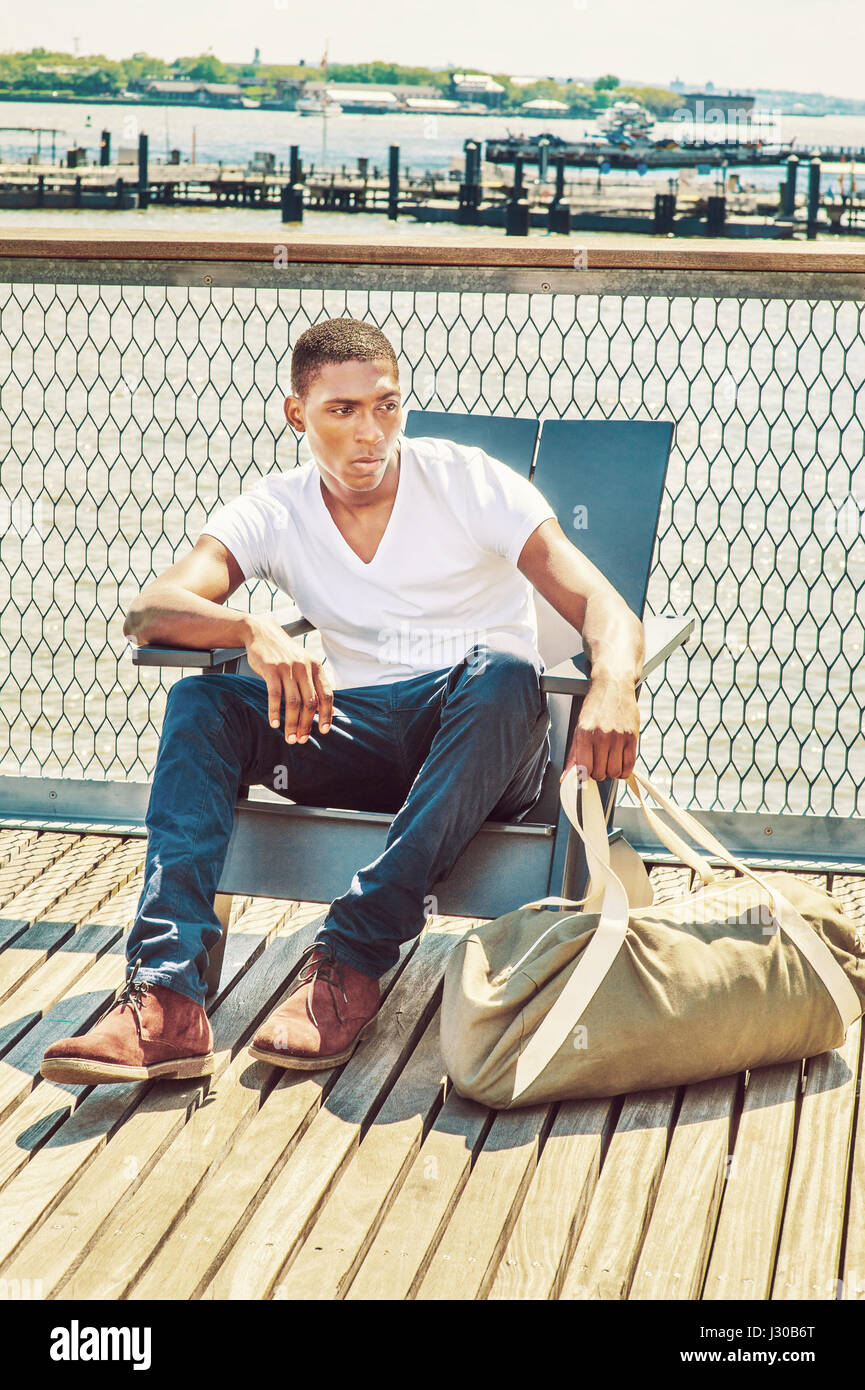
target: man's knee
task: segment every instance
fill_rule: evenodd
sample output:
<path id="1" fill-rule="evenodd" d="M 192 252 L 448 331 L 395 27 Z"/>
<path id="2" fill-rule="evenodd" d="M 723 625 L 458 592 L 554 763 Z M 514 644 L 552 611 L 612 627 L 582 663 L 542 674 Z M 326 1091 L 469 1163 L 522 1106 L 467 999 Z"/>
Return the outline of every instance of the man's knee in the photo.
<path id="1" fill-rule="evenodd" d="M 228 674 L 218 673 L 211 675 L 200 674 L 180 679 L 169 689 L 165 707 L 165 721 L 174 724 L 191 721 L 195 726 L 210 725 L 215 721 L 221 723 L 233 696 L 229 683 L 233 678 Z"/>
<path id="2" fill-rule="evenodd" d="M 465 667 L 470 676 L 483 678 L 479 683 L 494 698 L 498 689 L 522 686 L 535 691 L 539 690 L 539 675 L 535 664 L 516 644 L 511 645 L 504 641 L 476 643 L 466 654 Z"/>

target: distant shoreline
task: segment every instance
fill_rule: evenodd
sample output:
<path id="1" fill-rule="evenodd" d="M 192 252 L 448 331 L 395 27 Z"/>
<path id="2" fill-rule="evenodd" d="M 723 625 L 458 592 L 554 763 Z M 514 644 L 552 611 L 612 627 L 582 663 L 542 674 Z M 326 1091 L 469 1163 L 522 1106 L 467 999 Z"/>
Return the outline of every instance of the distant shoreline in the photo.
<path id="1" fill-rule="evenodd" d="M 84 96 L 63 94 L 55 96 L 44 93 L 32 93 L 28 94 L 0 92 L 0 102 L 120 106 L 166 109 L 182 108 L 203 111 L 263 112 L 281 112 L 285 114 L 300 114 L 293 106 L 269 104 L 242 105 L 231 101 L 206 101 L 173 98 L 168 100 L 143 96 Z M 518 108 L 513 109 L 490 107 L 486 110 L 478 110 L 474 104 L 465 108 L 427 111 L 408 110 L 398 106 L 380 112 L 355 112 L 350 114 L 391 116 L 400 115 L 470 116 L 479 118 L 540 116 L 547 120 L 568 119 L 594 120 L 605 108 L 601 106 L 585 112 L 557 112 L 527 113 Z M 305 119 L 315 120 L 315 115 Z"/>
<path id="2" fill-rule="evenodd" d="M 179 109 L 193 109 L 202 111 L 281 112 L 287 114 L 299 114 L 294 107 L 286 105 L 257 105 L 246 106 L 231 102 L 152 98 L 144 96 L 122 96 L 59 94 L 55 96 L 44 92 L 23 93 L 17 92 L 0 92 L 0 103 L 33 103 L 37 104 L 127 106 L 136 108 Z M 471 110 L 448 110 L 431 113 L 406 110 L 397 106 L 383 112 L 359 112 L 350 114 L 393 116 L 400 115 L 470 116 L 480 118 L 537 116 L 549 121 L 582 119 L 593 120 L 607 108 L 600 106 L 587 111 L 528 113 L 518 108 L 489 107 L 485 112 L 473 106 Z M 782 116 L 811 119 L 824 117 L 855 118 L 865 117 L 865 101 L 859 111 L 832 108 L 822 111 L 804 111 L 782 106 L 772 109 Z M 769 108 L 756 107 L 755 116 Z"/>

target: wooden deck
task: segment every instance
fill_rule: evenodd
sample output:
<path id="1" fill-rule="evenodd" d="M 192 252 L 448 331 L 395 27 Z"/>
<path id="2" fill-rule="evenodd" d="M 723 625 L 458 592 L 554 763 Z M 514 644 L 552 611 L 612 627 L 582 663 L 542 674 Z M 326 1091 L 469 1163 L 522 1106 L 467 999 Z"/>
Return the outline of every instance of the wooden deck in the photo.
<path id="1" fill-rule="evenodd" d="M 434 917 L 389 978 L 378 1030 L 341 1069 L 314 1074 L 285 1072 L 251 1060 L 245 1048 L 255 1028 L 281 997 L 300 952 L 316 933 L 323 907 L 255 898 L 235 900 L 221 991 L 212 1010 L 217 1067 L 211 1081 L 84 1087 L 57 1086 L 38 1077 L 41 1054 L 51 1040 L 86 1029 L 124 980 L 123 943 L 141 892 L 144 839 L 7 829 L 0 831 L 0 1280 L 42 1299 L 742 1299 L 826 1299 L 865 1297 L 865 1124 L 858 1100 L 861 1054 L 858 1022 L 839 1052 L 701 1085 L 497 1113 L 462 1099 L 445 1083 L 438 1043 L 440 984 L 449 949 L 471 922 Z M 865 875 L 827 880 L 852 916 L 865 924 Z M 656 901 L 688 891 L 688 868 L 654 867 Z"/>

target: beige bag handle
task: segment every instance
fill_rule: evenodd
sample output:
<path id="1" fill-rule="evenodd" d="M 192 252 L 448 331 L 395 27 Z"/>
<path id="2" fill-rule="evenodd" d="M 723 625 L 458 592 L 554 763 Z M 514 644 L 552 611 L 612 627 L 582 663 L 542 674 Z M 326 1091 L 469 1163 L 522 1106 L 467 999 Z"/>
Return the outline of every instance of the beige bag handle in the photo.
<path id="1" fill-rule="evenodd" d="M 580 821 L 577 799 L 577 771 L 573 766 L 562 780 L 559 797 L 566 815 L 585 845 L 591 878 L 594 884 L 596 866 L 602 878 L 603 894 L 599 924 L 562 991 L 516 1061 L 513 1101 L 538 1077 L 579 1021 L 607 974 L 625 938 L 631 909 L 624 886 L 610 866 L 608 835 L 597 782 L 589 778 L 581 785 L 584 826 Z M 846 1030 L 863 1013 L 858 994 L 827 946 L 777 888 L 770 885 L 732 855 L 697 820 L 679 808 L 642 775 L 634 773 L 626 780 L 662 843 L 678 856 L 685 843 L 646 806 L 640 785 L 703 847 L 756 881 L 769 896 L 774 922 L 788 934 L 817 974 L 833 1000 Z M 716 877 L 705 859 L 689 850 L 688 857 L 681 856 L 710 884 Z M 508 973 L 518 968 L 547 933 L 543 934 Z M 545 899 L 528 907 L 548 902 L 576 905 L 560 899 Z M 582 903 L 596 896 L 592 888 Z M 561 918 L 548 931 L 561 926 Z"/>

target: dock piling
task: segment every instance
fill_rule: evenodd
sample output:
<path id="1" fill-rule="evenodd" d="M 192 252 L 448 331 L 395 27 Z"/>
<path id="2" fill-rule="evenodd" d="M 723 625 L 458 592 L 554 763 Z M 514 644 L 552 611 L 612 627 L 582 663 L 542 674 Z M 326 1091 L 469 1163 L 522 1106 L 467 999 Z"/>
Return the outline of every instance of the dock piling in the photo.
<path id="1" fill-rule="evenodd" d="M 564 176 L 565 172 L 565 163 L 564 156 L 558 156 L 555 160 L 555 193 L 548 210 L 548 231 L 566 234 L 570 233 L 571 210 L 569 204 L 563 201 L 565 186 Z"/>
<path id="2" fill-rule="evenodd" d="M 665 234 L 673 231 L 676 206 L 676 195 L 672 193 L 655 195 L 654 210 L 654 233 Z"/>
<path id="3" fill-rule="evenodd" d="M 110 165 L 110 152 L 111 136 L 109 131 L 105 130 L 101 131 L 100 154 L 100 166 L 103 167 Z"/>
<path id="4" fill-rule="evenodd" d="M 515 196 L 507 201 L 505 212 L 506 235 L 510 236 L 514 235 L 527 236 L 529 232 L 529 204 L 525 196 Z"/>
<path id="5" fill-rule="evenodd" d="M 723 236 L 726 218 L 726 198 L 722 194 L 708 197 L 707 204 L 707 211 L 706 232 L 707 236 Z"/>
<path id="6" fill-rule="evenodd" d="M 148 151 L 148 136 L 143 133 L 139 135 L 138 148 L 138 209 L 146 209 L 149 202 Z"/>
<path id="7" fill-rule="evenodd" d="M 571 208 L 569 203 L 556 200 L 550 204 L 548 212 L 548 231 L 569 235 L 571 228 Z"/>
<path id="8" fill-rule="evenodd" d="M 807 239 L 815 239 L 817 232 L 817 223 L 820 201 L 821 161 L 817 156 L 810 161 L 809 168 L 808 207 Z"/>
<path id="9" fill-rule="evenodd" d="M 787 162 L 786 181 L 784 185 L 783 208 L 784 217 L 793 218 L 795 211 L 796 185 L 799 160 L 797 155 L 791 155 Z"/>
<path id="10" fill-rule="evenodd" d="M 283 223 L 296 222 L 303 222 L 303 185 L 298 183 L 283 186 L 281 190 L 281 219 Z"/>
<path id="11" fill-rule="evenodd" d="M 399 145 L 390 145 L 389 150 L 389 175 L 388 198 L 388 218 L 395 221 L 398 217 L 399 205 L 399 171 L 400 149 Z"/>
<path id="12" fill-rule="evenodd" d="M 458 222 L 462 224 L 477 223 L 478 211 L 481 198 L 480 167 L 480 147 L 477 141 L 467 140 L 464 142 L 465 158 L 465 170 L 464 181 L 460 184 L 459 195 Z"/>

